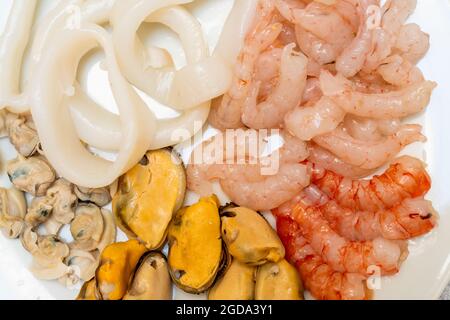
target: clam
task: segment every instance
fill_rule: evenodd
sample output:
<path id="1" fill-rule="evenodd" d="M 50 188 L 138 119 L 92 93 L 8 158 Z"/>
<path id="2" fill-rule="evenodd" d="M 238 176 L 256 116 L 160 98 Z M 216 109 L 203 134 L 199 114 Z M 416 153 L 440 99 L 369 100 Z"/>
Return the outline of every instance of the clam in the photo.
<path id="1" fill-rule="evenodd" d="M 114 220 L 112 213 L 108 210 L 102 208 L 101 211 L 103 219 L 104 228 L 102 236 L 97 246 L 97 251 L 102 252 L 109 245 L 115 242 L 117 229 Z"/>
<path id="2" fill-rule="evenodd" d="M 125 232 L 130 239 L 136 238 L 140 240 L 151 250 L 161 247 L 165 241 L 168 227 L 173 215 L 182 205 L 184 198 L 186 186 L 185 168 L 179 159 L 174 159 L 173 153 L 167 149 L 154 151 L 148 152 L 141 162 L 120 178 L 118 184 L 118 189 L 113 198 L 112 206 L 117 225 Z"/>
<path id="3" fill-rule="evenodd" d="M 172 286 L 167 264 L 165 257 L 161 254 L 156 252 L 150 252 L 142 257 L 141 261 L 136 270 L 134 276 L 124 297 L 123 300 L 171 300 L 172 296 Z"/>
<path id="4" fill-rule="evenodd" d="M 59 279 L 59 282 L 68 287 L 76 285 L 80 281 L 87 281 L 93 278 L 95 274 L 95 271 L 98 266 L 99 262 L 99 255 L 97 251 L 89 252 L 81 250 L 75 249 L 71 249 L 69 255 L 65 259 L 64 263 L 70 268 L 70 272 L 67 272 L 63 277 Z"/>
<path id="5" fill-rule="evenodd" d="M 25 221 L 31 226 L 35 227 L 45 222 L 50 218 L 53 208 L 50 199 L 46 197 L 38 197 L 33 199 L 28 209 L 25 217 Z"/>
<path id="6" fill-rule="evenodd" d="M 53 235 L 41 236 L 37 235 L 37 241 L 34 246 L 31 246 L 32 250 L 33 260 L 30 270 L 36 278 L 44 280 L 52 280 L 61 278 L 68 272 L 70 271 L 69 267 L 62 261 L 69 255 L 70 250 L 67 244 L 57 237 Z"/>
<path id="7" fill-rule="evenodd" d="M 220 219 L 218 211 L 219 202 L 216 196 L 203 198 L 197 203 L 191 206 L 183 208 L 177 212 L 168 229 L 169 248 L 168 261 L 170 274 L 175 284 L 183 290 L 190 293 L 200 293 L 207 290 L 213 283 L 217 275 L 224 267 L 224 263 L 226 255 L 220 236 Z"/>
<path id="8" fill-rule="evenodd" d="M 4 188 L 0 188 L 0 227 L 5 235 L 9 238 L 18 238 L 22 233 L 24 229 L 25 225 L 24 219 L 26 214 L 26 202 L 24 194 L 20 191 L 15 188 L 6 189 Z"/>
<path id="9" fill-rule="evenodd" d="M 5 117 L 5 124 L 6 130 L 11 142 L 14 146 L 19 154 L 25 157 L 29 157 L 33 155 L 37 151 L 39 143 L 39 138 L 37 132 L 30 114 L 24 115 L 19 115 L 11 113 L 7 113 Z"/>
<path id="10" fill-rule="evenodd" d="M 254 296 L 256 267 L 250 266 L 242 263 L 235 259 L 234 259 L 227 271 L 224 274 L 215 284 L 208 293 L 208 300 L 253 300 Z"/>
<path id="11" fill-rule="evenodd" d="M 106 187 L 102 188 L 87 188 L 78 186 L 74 186 L 74 191 L 79 200 L 83 202 L 88 202 L 93 203 L 100 207 L 106 206 L 111 200 L 110 190 Z"/>
<path id="12" fill-rule="evenodd" d="M 19 155 L 16 159 L 8 163 L 7 168 L 7 172 L 10 179 L 14 186 L 20 190 L 27 192 L 35 196 L 43 196 L 55 180 L 56 176 L 54 171 L 44 158 L 40 156 L 25 158 Z"/>
<path id="13" fill-rule="evenodd" d="M 285 260 L 283 259 L 276 263 L 268 263 L 258 268 L 256 280 L 255 296 L 256 300 L 303 300 L 303 288 L 301 280 L 296 269 Z"/>
<path id="14" fill-rule="evenodd" d="M 75 213 L 74 211 L 77 204 L 77 198 L 73 191 L 73 185 L 64 179 L 60 178 L 47 190 L 46 195 L 49 199 L 52 204 L 53 208 L 51 219 L 56 223 L 59 223 L 60 225 L 69 224 L 74 219 Z"/>
<path id="15" fill-rule="evenodd" d="M 260 214 L 253 210 L 242 207 L 235 207 L 231 205 L 221 209 L 221 229 L 222 237 L 230 254 L 236 259 L 243 263 L 254 265 L 261 265 L 267 262 L 276 262 L 284 258 L 285 250 L 276 232 Z"/>
<path id="16" fill-rule="evenodd" d="M 80 250 L 89 251 L 96 249 L 100 241 L 101 241 L 104 230 L 104 222 L 101 209 L 94 204 L 79 204 L 75 211 L 75 217 L 70 225 L 70 229 L 74 242 L 70 245 L 72 249 L 76 249 Z"/>

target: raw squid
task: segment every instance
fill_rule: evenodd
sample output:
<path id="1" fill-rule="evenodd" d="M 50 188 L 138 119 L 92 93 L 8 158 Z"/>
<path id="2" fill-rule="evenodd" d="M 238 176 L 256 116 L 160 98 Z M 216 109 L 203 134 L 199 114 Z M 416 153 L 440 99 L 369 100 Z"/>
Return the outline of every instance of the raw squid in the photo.
<path id="1" fill-rule="evenodd" d="M 4 32 L 0 39 L 0 52 L 1 56 L 0 63 L 0 109 L 7 107 L 11 111 L 19 113 L 26 111 L 27 107 L 20 95 L 20 76 L 23 56 L 30 36 L 30 32 L 37 3 L 37 0 L 20 0 L 15 1 Z"/>
<path id="2" fill-rule="evenodd" d="M 33 86 L 32 107 L 31 111 L 41 142 L 43 150 L 47 158 L 58 173 L 68 180 L 78 185 L 94 188 L 110 185 L 119 176 L 138 162 L 146 151 L 155 131 L 156 125 L 156 119 L 147 107 L 141 101 L 132 87 L 121 75 L 110 40 L 110 35 L 101 27 L 92 25 L 75 30 L 61 31 L 56 39 L 60 45 L 47 52 L 36 69 L 36 81 Z M 99 44 L 103 46 L 109 70 L 109 77 L 119 109 L 124 141 L 115 161 L 110 162 L 90 153 L 80 141 L 72 121 L 69 109 L 60 106 L 67 96 L 66 88 L 71 87 L 75 78 L 78 64 L 83 55 Z M 54 83 L 61 83 L 57 88 Z"/>
<path id="3" fill-rule="evenodd" d="M 330 198 L 336 200 L 340 206 L 354 210 L 376 212 L 382 210 L 387 210 L 407 199 L 420 197 L 426 194 L 430 190 L 431 181 L 425 169 L 424 165 L 420 160 L 407 156 L 403 156 L 393 162 L 386 172 L 369 180 L 353 180 L 346 178 L 331 171 L 324 171 L 315 172 L 312 176 L 312 182 Z"/>

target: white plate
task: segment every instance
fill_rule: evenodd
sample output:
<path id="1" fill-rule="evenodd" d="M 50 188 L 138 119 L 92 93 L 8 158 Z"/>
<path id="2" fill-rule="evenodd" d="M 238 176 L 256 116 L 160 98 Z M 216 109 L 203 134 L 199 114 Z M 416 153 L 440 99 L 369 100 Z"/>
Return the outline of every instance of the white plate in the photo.
<path id="1" fill-rule="evenodd" d="M 397 275 L 383 279 L 379 290 L 375 290 L 375 299 L 437 299 L 450 279 L 450 198 L 448 194 L 450 190 L 450 128 L 449 122 L 450 118 L 450 82 L 448 78 L 450 71 L 450 2 L 441 0 L 418 0 L 418 7 L 410 21 L 419 24 L 423 30 L 431 34 L 431 50 L 419 65 L 427 78 L 438 82 L 439 86 L 434 93 L 431 103 L 425 114 L 412 120 L 424 125 L 425 133 L 429 139 L 426 145 L 416 145 L 408 147 L 405 153 L 411 154 L 426 160 L 433 182 L 432 189 L 428 196 L 441 216 L 439 226 L 430 234 L 424 237 L 410 242 L 410 255 Z M 74 299 L 79 288 L 66 289 L 55 281 L 41 281 L 34 278 L 27 268 L 30 262 L 30 257 L 21 246 L 20 241 L 7 239 L 0 235 L 0 299 Z M 189 7 L 201 22 L 211 46 L 214 45 L 233 0 L 197 0 L 195 5 Z M 106 75 L 99 67 L 101 52 L 90 56 L 80 73 L 79 77 L 88 93 L 98 102 L 113 109 L 115 104 L 108 89 Z M 178 58 L 177 64 L 183 64 L 182 51 L 173 33 L 163 28 L 146 36 L 146 40 L 166 47 Z M 15 157 L 15 151 L 6 139 L 1 139 L 0 144 L 1 164 Z M 1 0 L 0 5 L 0 34 L 3 29 L 9 11 L 14 0 Z M 38 16 L 42 15 L 55 1 L 41 0 L 43 4 Z M 195 299 L 204 297 L 189 295 L 176 291 L 176 298 Z M 0 180 L 2 186 L 10 186 L 8 178 L 2 173 Z"/>

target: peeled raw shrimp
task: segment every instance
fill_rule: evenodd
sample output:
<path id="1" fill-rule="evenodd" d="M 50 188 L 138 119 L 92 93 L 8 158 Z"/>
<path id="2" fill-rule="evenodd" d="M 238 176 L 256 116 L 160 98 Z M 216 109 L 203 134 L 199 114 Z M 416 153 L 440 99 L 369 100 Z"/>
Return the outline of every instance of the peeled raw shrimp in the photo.
<path id="1" fill-rule="evenodd" d="M 396 159 L 382 175 L 376 176 L 369 180 L 353 180 L 330 171 L 322 172 L 313 171 L 312 182 L 331 199 L 335 199 L 340 206 L 360 211 L 368 211 L 375 212 L 392 208 L 408 198 L 415 198 L 423 196 L 429 191 L 431 184 L 431 180 L 425 169 L 424 164 L 419 160 L 408 156 L 404 156 Z"/>
<path id="2" fill-rule="evenodd" d="M 345 162 L 327 150 L 320 147 L 315 144 L 311 144 L 309 147 L 310 155 L 308 158 L 308 161 L 314 163 L 314 169 L 318 172 L 322 172 L 322 174 L 316 174 L 316 176 L 320 176 L 325 174 L 324 170 L 328 170 L 333 172 L 344 177 L 353 178 L 360 178 L 365 177 L 373 173 L 373 170 L 363 169 L 359 167 L 351 165 Z"/>
<path id="3" fill-rule="evenodd" d="M 364 70 L 371 71 L 376 69 L 384 59 L 391 55 L 392 51 L 403 25 L 407 19 L 413 12 L 416 6 L 416 0 L 394 0 L 386 2 L 381 11 L 382 15 L 381 26 L 373 30 L 373 36 L 371 49 L 366 59 L 364 66 Z"/>
<path id="4" fill-rule="evenodd" d="M 345 112 L 331 99 L 329 97 L 323 96 L 317 103 L 312 106 L 301 106 L 296 108 L 286 115 L 285 120 L 285 126 L 288 131 L 300 139 L 306 141 L 308 141 L 316 137 L 332 131 L 341 123 L 345 116 Z"/>
<path id="5" fill-rule="evenodd" d="M 258 102 L 259 90 L 261 83 L 253 83 L 250 90 L 250 98 L 247 98 L 243 105 L 242 116 L 242 121 L 247 127 L 255 129 L 270 128 L 276 128 L 281 124 L 284 118 L 285 114 L 300 104 L 306 83 L 307 73 L 307 58 L 302 54 L 293 52 L 295 44 L 290 44 L 284 48 L 281 57 L 279 75 L 277 83 L 272 89 L 269 95 L 265 97 L 265 101 Z"/>
<path id="6" fill-rule="evenodd" d="M 413 84 L 417 84 L 423 82 L 424 78 L 422 73 L 419 68 L 415 66 L 409 61 L 403 57 L 398 55 L 393 55 L 384 60 L 380 66 L 378 67 L 377 71 L 383 78 L 387 82 L 396 86 L 401 87 L 406 87 Z"/>
<path id="7" fill-rule="evenodd" d="M 394 135 L 401 127 L 401 123 L 399 119 L 385 120 L 376 120 L 367 118 L 363 118 L 351 115 L 348 115 L 345 119 L 343 125 L 345 129 L 349 134 L 349 135 L 358 140 L 373 141 L 378 141 L 382 140 L 384 136 Z"/>
<path id="8" fill-rule="evenodd" d="M 291 217 L 284 215 L 278 215 L 275 210 L 277 221 L 277 232 L 286 250 L 286 257 L 291 263 L 295 264 L 300 274 L 306 289 L 317 299 L 326 300 L 356 300 L 369 299 L 370 293 L 366 285 L 365 277 L 359 274 L 353 273 L 344 273 L 335 271 L 315 252 L 302 235 L 298 224 Z"/>
<path id="9" fill-rule="evenodd" d="M 261 0 L 258 4 L 254 25 L 246 38 L 244 47 L 238 57 L 230 90 L 224 96 L 213 101 L 212 108 L 209 118 L 209 122 L 216 128 L 221 129 L 242 128 L 243 124 L 241 120 L 241 109 L 242 105 L 249 97 L 249 91 L 252 85 L 256 64 L 261 53 L 265 51 L 277 38 L 280 34 L 283 28 L 282 24 L 278 22 L 272 23 L 271 21 L 275 12 L 273 2 L 269 0 Z"/>
<path id="10" fill-rule="evenodd" d="M 313 77 L 307 79 L 305 88 L 303 94 L 302 100 L 302 104 L 306 104 L 314 102 L 317 102 L 322 96 L 323 95 L 321 90 L 319 78 Z"/>
<path id="11" fill-rule="evenodd" d="M 412 84 L 397 91 L 393 91 L 386 93 L 374 94 L 358 92 L 354 89 L 350 83 L 341 77 L 337 76 L 333 76 L 328 72 L 322 72 L 320 77 L 321 81 L 322 90 L 325 95 L 331 96 L 334 101 L 344 110 L 348 113 L 363 117 L 379 119 L 383 119 L 402 118 L 423 111 L 429 103 L 432 92 L 437 85 L 434 81 L 422 81 L 418 83 Z"/>
<path id="12" fill-rule="evenodd" d="M 303 52 L 311 59 L 315 61 L 320 65 L 327 64 L 333 62 L 336 58 L 338 54 L 336 47 L 328 43 L 302 28 L 298 25 L 295 26 L 297 42 L 302 52 Z"/>
<path id="13" fill-rule="evenodd" d="M 357 74 L 362 68 L 367 56 L 370 52 L 372 41 L 373 31 L 373 27 L 369 25 L 368 20 L 370 17 L 371 12 L 368 10 L 371 5 L 378 5 L 378 0 L 358 0 L 358 13 L 360 20 L 360 24 L 358 32 L 356 36 L 353 40 L 343 51 L 336 60 L 336 70 L 346 77 L 351 77 Z"/>
<path id="14" fill-rule="evenodd" d="M 382 238 L 377 238 L 371 241 L 356 242 L 347 240 L 335 232 L 317 207 L 309 207 L 299 204 L 293 208 L 292 215 L 295 220 L 300 225 L 301 233 L 310 244 L 314 251 L 318 252 L 322 257 L 334 270 L 342 272 L 358 273 L 365 276 L 370 276 L 373 272 L 373 267 L 379 267 L 382 275 L 394 274 L 398 272 L 400 265 L 407 255 L 407 249 L 404 242 L 396 242 Z"/>
<path id="15" fill-rule="evenodd" d="M 330 201 L 318 208 L 330 224 L 332 228 L 338 232 L 341 236 L 353 241 L 366 241 L 373 240 L 379 237 L 392 240 L 405 240 L 424 235 L 434 228 L 436 221 L 436 215 L 430 201 L 425 200 L 421 198 L 406 199 L 399 205 L 395 207 L 375 212 L 367 211 L 357 211 L 339 206 L 336 201 Z"/>
<path id="16" fill-rule="evenodd" d="M 401 52 L 402 56 L 413 64 L 416 64 L 420 59 L 424 57 L 430 46 L 430 42 L 429 35 L 423 32 L 417 24 L 408 24 L 403 26 L 400 30 L 395 46 L 395 50 Z"/>
<path id="17" fill-rule="evenodd" d="M 270 210 L 289 200 L 309 184 L 310 176 L 308 166 L 299 163 L 307 158 L 308 150 L 305 143 L 284 133 L 284 144 L 279 151 L 278 155 L 274 154 L 260 158 L 257 164 L 251 164 L 247 162 L 243 164 L 237 164 L 237 158 L 230 159 L 226 157 L 218 160 L 222 163 L 218 163 L 208 159 L 207 148 L 203 147 L 202 161 L 198 163 L 190 163 L 187 168 L 187 180 L 189 189 L 202 195 L 206 195 L 212 192 L 211 180 L 219 180 L 221 186 L 233 202 L 256 210 Z M 267 160 L 278 162 L 279 166 L 271 175 L 264 175 L 262 169 Z"/>
<path id="18" fill-rule="evenodd" d="M 352 40 L 354 36 L 352 28 L 332 7 L 318 2 L 312 2 L 303 9 L 296 7 L 289 6 L 289 4 L 280 0 L 277 3 L 277 7 L 280 12 L 287 20 L 296 25 L 298 25 L 303 29 L 312 34 L 326 43 L 333 45 L 339 54 Z"/>
<path id="19" fill-rule="evenodd" d="M 364 169 L 374 169 L 383 165 L 394 157 L 406 146 L 415 142 L 423 142 L 427 140 L 421 133 L 422 127 L 419 125 L 402 125 L 395 134 L 386 137 L 379 141 L 371 141 L 359 140 L 352 137 L 342 127 L 338 128 L 332 132 L 314 138 L 314 142 L 320 146 L 330 151 L 346 162 L 352 165 L 358 166 Z"/>
<path id="20" fill-rule="evenodd" d="M 278 173 L 274 176 L 269 176 L 261 181 L 251 181 L 251 179 L 244 180 L 242 175 L 247 169 L 243 166 L 230 166 L 226 171 L 223 180 L 220 180 L 220 184 L 227 195 L 236 203 L 242 206 L 248 207 L 254 210 L 270 210 L 285 202 L 309 184 L 309 175 L 307 167 L 304 165 L 292 163 L 287 163 L 280 166 Z"/>
<path id="21" fill-rule="evenodd" d="M 381 23 L 381 27 L 385 30 L 394 35 L 397 35 L 403 25 L 407 19 L 414 11 L 417 5 L 417 0 L 388 0 L 383 7 L 383 15 Z"/>
<path id="22" fill-rule="evenodd" d="M 334 3 L 333 7 L 340 16 L 351 26 L 353 31 L 356 33 L 358 30 L 360 22 L 356 6 L 351 2 L 355 2 L 352 0 L 338 0 Z"/>

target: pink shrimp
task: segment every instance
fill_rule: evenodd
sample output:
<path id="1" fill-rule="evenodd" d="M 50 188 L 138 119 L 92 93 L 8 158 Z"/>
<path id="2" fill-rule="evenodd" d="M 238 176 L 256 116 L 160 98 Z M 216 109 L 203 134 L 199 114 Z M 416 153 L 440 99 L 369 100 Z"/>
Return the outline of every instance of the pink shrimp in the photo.
<path id="1" fill-rule="evenodd" d="M 233 202 L 256 210 L 270 210 L 291 199 L 310 183 L 310 174 L 308 166 L 300 163 L 308 157 L 308 150 L 305 143 L 288 134 L 284 134 L 284 144 L 279 151 L 279 157 L 274 154 L 258 160 L 256 164 L 252 164 L 244 158 L 244 164 L 239 164 L 234 157 L 232 164 L 227 164 L 229 159 L 219 158 L 220 163 L 208 160 L 208 148 L 204 146 L 202 158 L 207 160 L 200 163 L 190 163 L 187 168 L 187 175 L 188 189 L 203 195 L 212 193 L 211 181 L 218 180 L 223 189 Z M 273 164 L 277 163 L 279 167 L 269 174 L 263 174 L 263 163 L 271 163 L 264 160 L 270 160 Z"/>
<path id="2" fill-rule="evenodd" d="M 274 210 L 277 220 L 277 232 L 286 250 L 286 257 L 291 263 L 295 264 L 300 274 L 306 288 L 316 299 L 327 300 L 363 300 L 370 298 L 371 293 L 367 287 L 364 276 L 354 273 L 346 273 L 338 272 L 334 270 L 315 252 L 302 235 L 299 225 L 291 217 L 284 215 L 280 215 Z"/>
<path id="3" fill-rule="evenodd" d="M 349 134 L 349 135 L 358 140 L 373 141 L 380 141 L 386 136 L 394 135 L 398 132 L 401 127 L 401 123 L 399 119 L 385 120 L 377 120 L 349 115 L 345 118 L 343 125 L 345 129 Z"/>
<path id="4" fill-rule="evenodd" d="M 324 175 L 326 170 L 332 171 L 333 172 L 344 177 L 353 178 L 359 178 L 366 177 L 371 174 L 372 174 L 374 170 L 363 169 L 359 167 L 351 165 L 345 162 L 327 150 L 320 147 L 315 144 L 310 144 L 309 148 L 310 154 L 308 161 L 314 164 L 314 167 L 316 172 L 316 176 L 320 176 Z"/>
<path id="5" fill-rule="evenodd" d="M 393 241 L 379 237 L 371 241 L 365 241 L 359 242 L 347 240 L 335 232 L 317 207 L 310 207 L 304 206 L 300 203 L 292 209 L 292 215 L 295 220 L 299 224 L 302 234 L 309 243 L 315 252 L 319 253 L 322 257 L 335 271 L 357 273 L 366 276 L 372 275 L 373 267 L 379 267 L 382 275 L 389 275 L 397 273 L 403 260 L 407 257 L 407 248 L 405 242 Z"/>
<path id="6" fill-rule="evenodd" d="M 403 28 L 403 25 L 414 10 L 416 6 L 416 0 L 393 0 L 391 1 L 387 1 L 382 10 L 382 18 L 380 27 L 373 30 L 373 38 L 370 52 L 367 56 L 363 69 L 367 72 L 370 72 L 376 69 L 382 62 L 382 61 L 390 56 L 394 48 L 393 48 Z M 423 55 L 428 49 L 427 47 Z"/>
<path id="7" fill-rule="evenodd" d="M 312 77 L 307 79 L 305 88 L 303 94 L 302 100 L 302 104 L 314 103 L 318 101 L 322 96 L 323 95 L 321 90 L 320 83 L 319 79 L 315 77 Z"/>
<path id="8" fill-rule="evenodd" d="M 327 64 L 335 61 L 338 54 L 337 48 L 331 44 L 327 43 L 313 34 L 307 31 L 298 25 L 295 26 L 297 42 L 302 52 L 311 59 L 321 65 Z"/>
<path id="9" fill-rule="evenodd" d="M 370 11 L 368 10 L 371 5 L 377 5 L 379 1 L 373 0 L 358 0 L 358 13 L 360 20 L 360 25 L 356 37 L 343 51 L 337 58 L 336 63 L 336 67 L 337 71 L 346 77 L 351 77 L 357 74 L 362 68 L 367 56 L 370 52 L 373 34 L 373 28 L 369 27 L 368 22 Z"/>
<path id="10" fill-rule="evenodd" d="M 421 112 L 426 108 L 430 101 L 431 95 L 437 84 L 431 81 L 423 81 L 412 84 L 397 91 L 393 91 L 379 94 L 364 93 L 356 91 L 351 82 L 345 80 L 338 76 L 333 76 L 328 72 L 322 71 L 320 79 L 323 93 L 329 96 L 344 110 L 349 113 L 362 117 L 381 119 L 401 118 Z"/>
<path id="11" fill-rule="evenodd" d="M 395 207 L 375 212 L 367 211 L 357 211 L 339 206 L 336 201 L 330 201 L 318 208 L 330 224 L 332 228 L 338 232 L 341 236 L 353 241 L 369 241 L 381 237 L 392 240 L 405 240 L 420 236 L 425 234 L 432 230 L 436 224 L 437 215 L 435 214 L 430 201 L 425 200 L 421 198 L 406 199 L 399 205 Z"/>
<path id="12" fill-rule="evenodd" d="M 395 46 L 395 51 L 401 52 L 402 56 L 407 60 L 413 64 L 415 64 L 421 59 L 422 59 L 429 49 L 430 45 L 430 39 L 429 35 L 423 32 L 417 24 L 408 24 L 403 26 L 400 30 Z"/>
<path id="13" fill-rule="evenodd" d="M 313 141 L 320 146 L 328 150 L 349 164 L 360 167 L 364 169 L 373 169 L 378 168 L 393 158 L 406 146 L 415 142 L 425 142 L 426 138 L 421 133 L 422 127 L 419 125 L 402 125 L 395 134 L 388 136 L 381 140 L 377 141 L 369 141 L 354 139 L 342 126 L 331 132 L 314 138 Z"/>
<path id="14" fill-rule="evenodd" d="M 212 108 L 209 118 L 209 122 L 218 129 L 239 128 L 243 127 L 241 119 L 241 109 L 242 105 L 249 96 L 249 91 L 253 83 L 255 68 L 259 55 L 269 47 L 277 38 L 280 34 L 283 28 L 282 24 L 278 22 L 272 23 L 271 21 L 275 13 L 274 6 L 271 0 L 261 0 L 258 6 L 254 25 L 246 39 L 244 47 L 239 56 L 232 85 L 229 91 L 224 96 L 213 101 Z"/>
<path id="15" fill-rule="evenodd" d="M 351 26 L 331 7 L 318 2 L 312 2 L 303 9 L 296 7 L 291 7 L 283 1 L 278 0 L 276 4 L 279 11 L 286 19 L 322 40 L 326 43 L 333 45 L 339 54 L 353 39 L 353 31 Z"/>
<path id="16" fill-rule="evenodd" d="M 420 69 L 415 66 L 409 61 L 403 57 L 398 55 L 392 55 L 383 61 L 381 65 L 378 67 L 377 71 L 383 78 L 383 79 L 389 83 L 399 87 L 407 87 L 411 85 L 420 83 L 424 81 L 424 77 Z"/>
<path id="17" fill-rule="evenodd" d="M 300 104 L 306 83 L 307 73 L 307 59 L 302 53 L 294 53 L 295 44 L 291 44 L 284 47 L 281 57 L 280 67 L 278 81 L 264 101 L 260 102 L 258 100 L 261 82 L 254 83 L 250 90 L 251 94 L 242 107 L 242 121 L 247 127 L 255 129 L 270 128 L 274 128 L 279 127 L 284 118 L 285 114 Z"/>
<path id="18" fill-rule="evenodd" d="M 288 131 L 300 139 L 306 141 L 308 141 L 316 137 L 332 131 L 341 123 L 345 116 L 345 112 L 331 99 L 325 96 L 323 96 L 314 106 L 302 106 L 296 108 L 286 115 L 285 120 L 285 126 Z"/>
<path id="19" fill-rule="evenodd" d="M 388 0 L 385 4 L 383 8 L 383 15 L 381 23 L 381 27 L 392 35 L 396 36 L 399 32 L 402 26 L 406 21 L 409 16 L 413 13 L 417 5 L 417 0 Z"/>
<path id="20" fill-rule="evenodd" d="M 404 200 L 410 198 L 415 198 L 424 196 L 429 190 L 431 185 L 431 180 L 425 169 L 424 164 L 419 160 L 408 156 L 404 156 L 394 161 L 388 169 L 382 175 L 376 176 L 369 180 L 353 180 L 344 177 L 331 171 L 313 171 L 312 182 L 330 198 L 336 200 L 339 205 L 345 208 L 349 208 L 354 210 L 375 212 L 383 210 L 387 210 L 399 204 Z"/>

